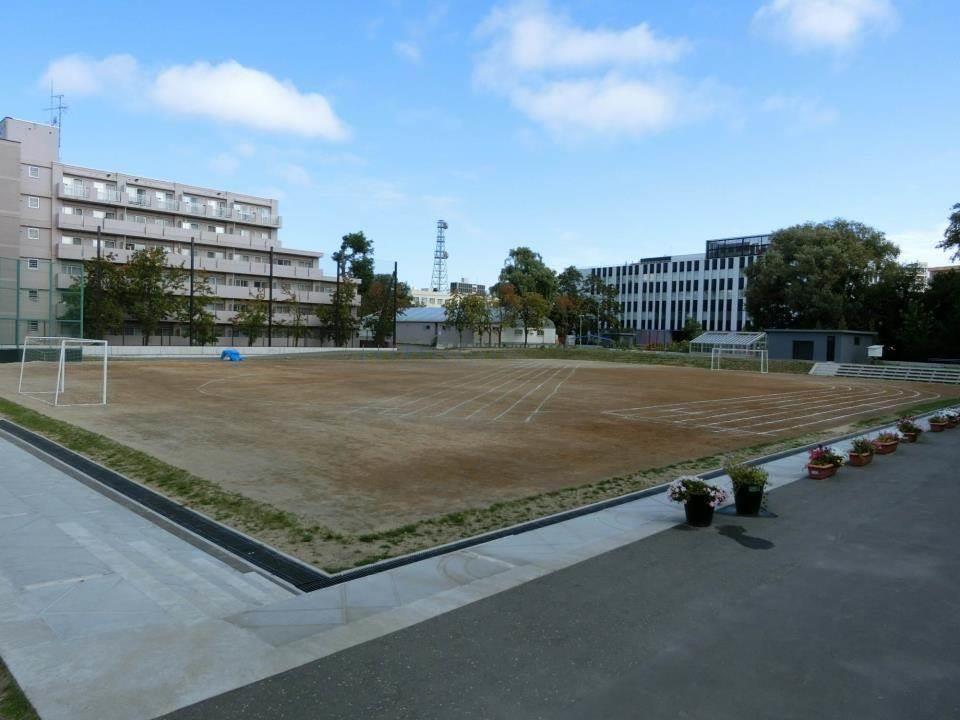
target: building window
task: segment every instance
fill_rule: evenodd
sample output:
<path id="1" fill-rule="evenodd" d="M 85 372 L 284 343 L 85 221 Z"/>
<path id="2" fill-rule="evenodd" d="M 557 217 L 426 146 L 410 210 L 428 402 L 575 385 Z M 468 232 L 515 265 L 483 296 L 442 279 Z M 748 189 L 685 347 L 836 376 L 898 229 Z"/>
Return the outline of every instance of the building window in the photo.
<path id="1" fill-rule="evenodd" d="M 28 196 L 28 207 L 32 209 L 39 209 L 40 205 L 40 198 L 35 196 Z"/>
<path id="2" fill-rule="evenodd" d="M 31 178 L 40 178 L 40 171 L 39 167 L 35 166 L 28 166 L 28 176 Z"/>
<path id="3" fill-rule="evenodd" d="M 29 301 L 35 303 L 39 302 L 39 290 L 28 290 L 28 297 Z"/>
<path id="4" fill-rule="evenodd" d="M 29 258 L 27 261 L 27 265 L 28 269 L 34 270 L 39 268 L 39 260 L 36 258 Z"/>
<path id="5" fill-rule="evenodd" d="M 859 346 L 860 344 L 860 337 L 858 336 L 854 336 L 854 345 Z"/>
<path id="6" fill-rule="evenodd" d="M 39 321 L 37 320 L 30 320 L 28 326 L 30 331 L 33 332 L 39 331 Z"/>
<path id="7" fill-rule="evenodd" d="M 82 275 L 82 267 L 79 265 L 63 265 L 62 269 L 64 273 L 69 276 L 78 277 Z"/>
<path id="8" fill-rule="evenodd" d="M 30 240 L 40 240 L 40 233 L 38 228 L 29 227 L 27 230 L 27 238 Z"/>

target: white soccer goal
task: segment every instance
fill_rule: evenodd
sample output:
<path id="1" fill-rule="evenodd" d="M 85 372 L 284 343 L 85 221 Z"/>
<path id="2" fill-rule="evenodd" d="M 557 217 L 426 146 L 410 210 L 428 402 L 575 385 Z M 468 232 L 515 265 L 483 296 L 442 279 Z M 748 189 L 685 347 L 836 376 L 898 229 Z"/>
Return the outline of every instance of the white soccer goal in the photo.
<path id="1" fill-rule="evenodd" d="M 752 363 L 756 363 L 760 372 L 766 374 L 769 370 L 769 364 L 768 351 L 765 349 L 735 349 L 729 348 L 713 347 L 711 350 L 711 370 L 718 370 L 722 369 L 723 358 L 733 358 L 748 361 Z"/>
<path id="2" fill-rule="evenodd" d="M 24 339 L 18 390 L 19 394 L 30 396 L 55 406 L 78 405 L 107 405 L 108 342 L 104 341 L 65 337 L 28 337 Z"/>

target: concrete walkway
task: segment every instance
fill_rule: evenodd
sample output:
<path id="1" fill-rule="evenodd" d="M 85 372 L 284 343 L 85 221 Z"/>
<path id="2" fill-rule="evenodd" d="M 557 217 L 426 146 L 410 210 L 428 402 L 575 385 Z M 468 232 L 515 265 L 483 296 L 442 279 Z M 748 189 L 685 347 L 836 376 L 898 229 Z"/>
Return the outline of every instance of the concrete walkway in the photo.
<path id="1" fill-rule="evenodd" d="M 668 529 L 682 520 L 682 509 L 658 495 L 543 528 L 419 562 L 306 595 L 293 595 L 235 562 L 226 562 L 148 521 L 13 444 L 0 439 L 0 653 L 44 719 L 87 720 L 152 718 L 414 625 Z M 803 457 L 792 456 L 767 465 L 776 487 L 803 478 Z M 905 448 L 891 459 L 882 457 L 877 464 L 925 456 L 930 447 Z M 956 431 L 928 440 L 935 447 L 960 439 Z"/>
<path id="2" fill-rule="evenodd" d="M 844 468 L 837 480 L 800 482 L 774 491 L 769 502 L 776 519 L 718 515 L 712 529 L 677 527 L 407 629 L 172 714 L 168 720 L 312 719 L 449 720 L 472 718 L 527 720 L 635 719 L 858 718 L 877 720 L 942 720 L 960 717 L 960 559 L 956 544 L 960 486 L 956 469 L 960 459 L 960 430 L 906 447 L 866 469 Z"/>

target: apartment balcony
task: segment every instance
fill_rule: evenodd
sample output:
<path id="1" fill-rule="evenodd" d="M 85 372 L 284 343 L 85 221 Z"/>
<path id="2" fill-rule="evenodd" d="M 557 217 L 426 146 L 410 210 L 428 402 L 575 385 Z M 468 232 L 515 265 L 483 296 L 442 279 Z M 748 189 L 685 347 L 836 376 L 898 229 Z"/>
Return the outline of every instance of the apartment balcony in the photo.
<path id="1" fill-rule="evenodd" d="M 234 221 L 249 224 L 263 225 L 274 228 L 281 228 L 281 216 L 267 215 L 235 208 L 216 206 L 200 203 L 181 202 L 178 207 L 181 215 Z"/>
<path id="2" fill-rule="evenodd" d="M 117 189 L 98 189 L 93 187 L 82 185 L 66 185 L 62 183 L 57 183 L 57 197 L 63 199 L 80 200 L 111 205 L 116 205 L 121 204 L 121 195 Z"/>

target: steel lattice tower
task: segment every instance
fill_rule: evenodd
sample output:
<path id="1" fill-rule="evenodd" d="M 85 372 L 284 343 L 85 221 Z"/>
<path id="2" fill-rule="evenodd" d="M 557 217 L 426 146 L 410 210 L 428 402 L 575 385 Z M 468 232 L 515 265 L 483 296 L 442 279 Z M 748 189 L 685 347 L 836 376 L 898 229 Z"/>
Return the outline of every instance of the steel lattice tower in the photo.
<path id="1" fill-rule="evenodd" d="M 437 221 L 437 231 L 431 286 L 434 291 L 445 291 L 447 287 L 448 276 L 447 273 L 447 264 L 448 254 L 445 248 L 445 237 L 444 233 L 449 225 L 442 219 Z"/>

